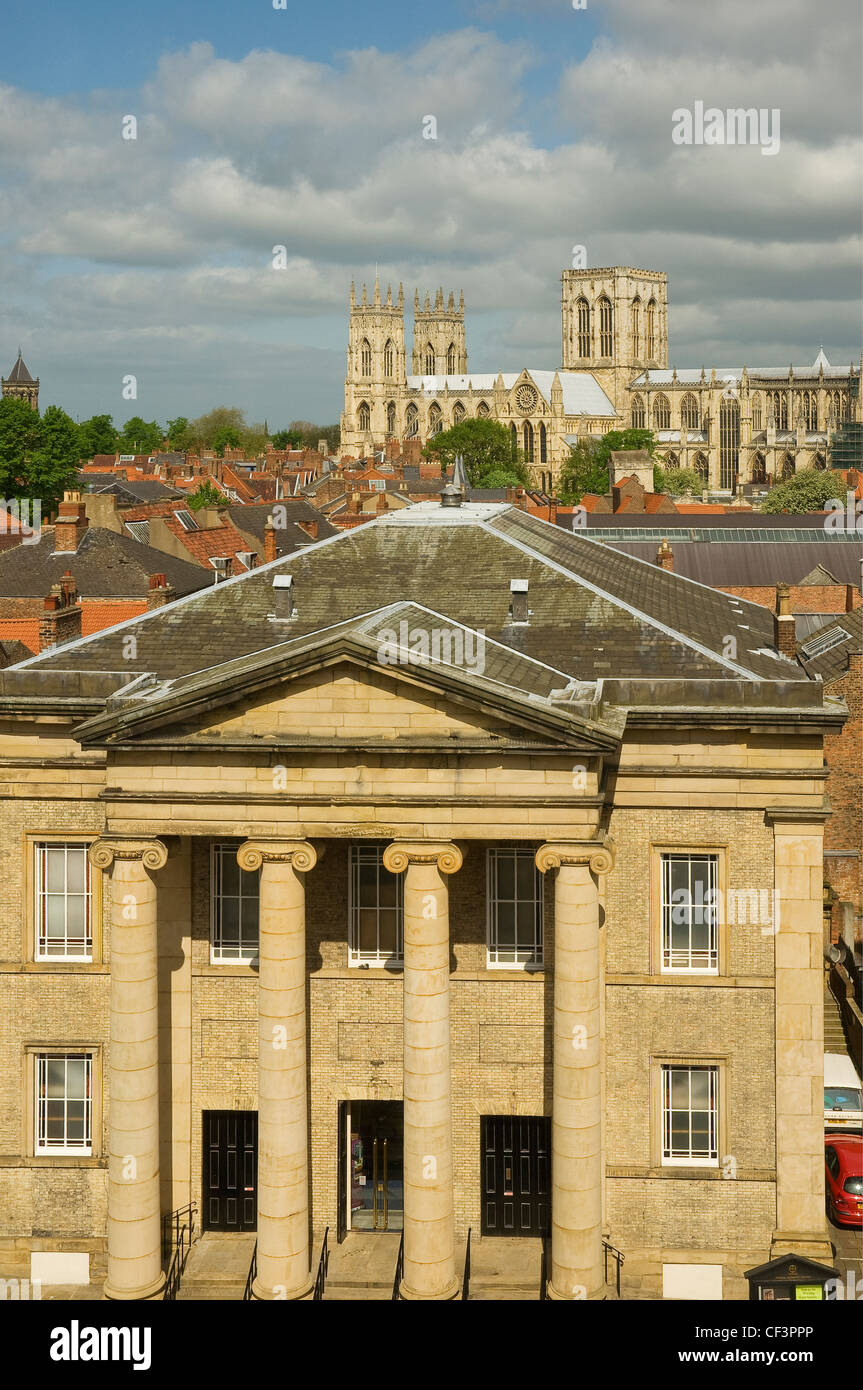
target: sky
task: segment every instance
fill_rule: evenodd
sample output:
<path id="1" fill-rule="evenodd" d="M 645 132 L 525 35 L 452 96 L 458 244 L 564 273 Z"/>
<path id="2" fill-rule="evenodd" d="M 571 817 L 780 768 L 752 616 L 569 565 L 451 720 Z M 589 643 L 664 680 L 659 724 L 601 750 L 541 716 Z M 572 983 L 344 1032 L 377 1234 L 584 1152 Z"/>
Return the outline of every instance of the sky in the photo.
<path id="1" fill-rule="evenodd" d="M 671 362 L 679 367 L 812 363 L 821 345 L 833 364 L 861 361 L 861 8 L 858 0 L 757 0 L 584 0 L 435 0 L 435 4 L 334 0 L 135 0 L 44 0 L 37 7 L 4 16 L 0 52 L 0 372 L 7 374 L 20 344 L 29 369 L 40 378 L 40 405 L 58 403 L 79 419 L 96 413 L 164 420 L 230 404 L 274 430 L 297 418 L 332 423 L 342 410 L 349 282 L 403 282 L 410 306 L 415 288 L 465 291 L 469 371 L 553 368 L 560 365 L 560 274 L 584 246 L 587 266 L 627 265 L 667 271 Z M 779 110 L 779 151 L 766 155 L 758 145 L 675 144 L 673 113 L 696 105 Z"/>

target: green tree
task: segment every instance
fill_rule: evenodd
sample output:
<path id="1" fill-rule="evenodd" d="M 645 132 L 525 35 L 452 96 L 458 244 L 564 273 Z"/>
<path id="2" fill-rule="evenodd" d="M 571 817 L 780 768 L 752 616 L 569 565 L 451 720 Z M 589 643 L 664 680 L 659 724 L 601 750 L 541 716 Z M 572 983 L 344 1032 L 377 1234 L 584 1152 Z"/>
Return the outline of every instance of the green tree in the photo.
<path id="1" fill-rule="evenodd" d="M 585 494 L 606 494 L 610 489 L 609 474 L 610 456 L 613 451 L 646 450 L 650 456 L 654 456 L 656 445 L 652 431 L 644 429 L 610 430 L 598 440 L 586 437 L 579 440 L 562 466 L 558 481 L 557 492 L 565 503 L 578 503 Z"/>
<path id="2" fill-rule="evenodd" d="M 26 401 L 8 397 L 0 399 L 0 491 L 5 499 L 36 497 L 41 495 L 28 489 L 34 457 L 41 447 L 43 434 L 41 417 Z"/>
<path id="3" fill-rule="evenodd" d="M 842 476 L 834 472 L 807 468 L 786 481 L 775 484 L 768 492 L 761 506 L 761 512 L 773 514 L 801 514 L 806 512 L 823 510 L 827 501 L 837 497 L 845 505 L 846 486 Z"/>
<path id="4" fill-rule="evenodd" d="M 207 479 L 194 492 L 187 496 L 187 505 L 193 512 L 205 507 L 210 507 L 214 506 L 225 507 L 229 505 L 229 499 Z"/>
<path id="5" fill-rule="evenodd" d="M 695 469 L 676 468 L 665 469 L 660 465 L 654 465 L 654 492 L 679 495 L 687 490 L 700 495 L 703 484 L 700 476 Z"/>
<path id="6" fill-rule="evenodd" d="M 164 431 L 156 421 L 146 422 L 140 417 L 132 417 L 124 424 L 119 441 L 119 448 L 121 453 L 149 454 L 159 449 L 164 437 Z"/>
<path id="7" fill-rule="evenodd" d="M 221 406 L 215 408 L 193 421 L 190 428 L 197 448 L 215 448 L 215 436 L 220 430 L 233 429 L 241 436 L 246 427 L 245 414 L 240 408 Z"/>
<path id="8" fill-rule="evenodd" d="M 30 495 L 42 497 L 43 510 L 54 511 L 62 499 L 64 491 L 75 486 L 79 460 L 79 440 L 78 427 L 68 414 L 57 406 L 48 406 L 43 414 L 41 421 L 41 440 L 38 448 L 34 450 L 27 469 L 27 484 Z"/>
<path id="9" fill-rule="evenodd" d="M 79 457 L 88 460 L 97 454 L 113 454 L 117 451 L 118 433 L 109 414 L 100 414 L 78 424 L 78 443 Z"/>
<path id="10" fill-rule="evenodd" d="M 223 426 L 215 432 L 212 441 L 212 446 L 220 457 L 223 456 L 226 448 L 235 448 L 240 447 L 243 441 L 240 431 L 236 428 L 231 426 Z"/>
<path id="11" fill-rule="evenodd" d="M 451 471 L 458 456 L 463 458 L 470 484 L 475 487 L 502 486 L 529 482 L 528 473 L 522 457 L 517 450 L 513 450 L 511 432 L 504 426 L 490 419 L 477 418 L 463 421 L 429 440 L 423 452 L 425 456 L 437 458 L 440 462 L 442 473 Z M 499 481 L 488 482 L 492 476 Z"/>
<path id="12" fill-rule="evenodd" d="M 169 444 L 173 450 L 186 451 L 194 447 L 194 443 L 188 418 L 183 416 L 167 421 L 165 433 Z"/>

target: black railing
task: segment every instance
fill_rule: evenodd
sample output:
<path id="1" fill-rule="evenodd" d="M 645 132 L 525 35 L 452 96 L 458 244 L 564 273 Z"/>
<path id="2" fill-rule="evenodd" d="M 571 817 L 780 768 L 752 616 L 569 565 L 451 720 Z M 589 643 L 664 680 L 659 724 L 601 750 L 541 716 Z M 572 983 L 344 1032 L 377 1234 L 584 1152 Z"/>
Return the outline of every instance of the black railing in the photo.
<path id="1" fill-rule="evenodd" d="M 542 1302 L 548 1299 L 547 1285 L 548 1287 L 548 1267 L 549 1263 L 548 1256 L 548 1237 L 543 1235 L 541 1250 L 541 1269 L 540 1282 L 541 1284 L 539 1297 Z"/>
<path id="2" fill-rule="evenodd" d="M 838 1006 L 847 1050 L 858 1073 L 863 1065 L 863 1014 L 855 996 L 860 976 L 852 955 L 843 942 L 837 947 L 831 947 L 830 952 L 829 988 Z"/>
<path id="3" fill-rule="evenodd" d="M 608 1267 L 609 1255 L 613 1258 L 616 1264 L 616 1289 L 618 1296 L 620 1296 L 621 1286 L 621 1268 L 626 1256 L 607 1242 L 603 1240 L 604 1262 L 604 1275 L 605 1283 L 608 1284 Z"/>
<path id="4" fill-rule="evenodd" d="M 469 1228 L 467 1235 L 463 1280 L 461 1297 L 462 1301 L 469 1301 L 470 1295 L 471 1257 L 471 1229 Z"/>
<path id="5" fill-rule="evenodd" d="M 252 1288 L 257 1275 L 257 1240 L 253 1250 L 242 1301 L 253 1301 Z"/>
<path id="6" fill-rule="evenodd" d="M 402 1231 L 399 1247 L 392 1292 L 392 1301 L 399 1301 L 401 1297 L 400 1289 L 404 1273 L 404 1231 Z"/>
<path id="7" fill-rule="evenodd" d="M 327 1227 L 324 1234 L 321 1252 L 314 1288 L 313 1301 L 323 1301 L 324 1293 L 328 1269 L 328 1241 L 329 1227 Z"/>
<path id="8" fill-rule="evenodd" d="M 162 1223 L 162 1247 L 163 1263 L 168 1265 L 163 1301 L 176 1301 L 181 1279 L 184 1272 L 194 1237 L 196 1207 L 196 1203 L 189 1203 L 184 1207 L 163 1216 Z"/>

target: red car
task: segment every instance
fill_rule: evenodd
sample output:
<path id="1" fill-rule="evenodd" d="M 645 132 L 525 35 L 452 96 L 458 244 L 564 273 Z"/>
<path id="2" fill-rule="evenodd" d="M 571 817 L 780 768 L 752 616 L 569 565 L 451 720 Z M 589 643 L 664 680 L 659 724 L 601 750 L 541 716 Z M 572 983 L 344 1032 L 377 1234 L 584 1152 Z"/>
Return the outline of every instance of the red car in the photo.
<path id="1" fill-rule="evenodd" d="M 825 1160 L 828 1216 L 837 1226 L 863 1227 L 863 1137 L 843 1133 L 825 1135 Z"/>

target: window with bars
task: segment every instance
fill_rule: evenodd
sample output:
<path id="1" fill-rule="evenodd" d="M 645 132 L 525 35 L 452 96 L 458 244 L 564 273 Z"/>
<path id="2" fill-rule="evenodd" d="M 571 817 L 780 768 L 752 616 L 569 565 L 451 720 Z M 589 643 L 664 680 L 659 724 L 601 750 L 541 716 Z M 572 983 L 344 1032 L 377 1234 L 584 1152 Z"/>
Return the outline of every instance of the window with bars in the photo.
<path id="1" fill-rule="evenodd" d="M 39 842 L 35 845 L 36 885 L 35 899 L 36 921 L 36 960 L 60 959 L 86 961 L 93 959 L 91 870 L 86 843 Z"/>
<path id="2" fill-rule="evenodd" d="M 718 1166 L 718 1085 L 719 1069 L 715 1066 L 686 1066 L 662 1065 L 662 1165 Z"/>
<path id="3" fill-rule="evenodd" d="M 543 878 L 535 864 L 534 849 L 524 847 L 495 847 L 487 851 L 487 883 L 488 929 L 487 954 L 489 967 L 512 967 L 543 964 Z"/>
<path id="4" fill-rule="evenodd" d="M 69 1154 L 89 1157 L 92 1153 L 92 1055 L 88 1053 L 70 1054 L 37 1054 L 35 1060 L 36 1092 L 35 1117 L 36 1121 L 35 1154 Z"/>
<path id="5" fill-rule="evenodd" d="M 214 842 L 211 847 L 211 963 L 249 963 L 257 958 L 259 951 L 259 873 L 242 870 L 237 861 L 237 852 L 240 842 Z"/>
<path id="6" fill-rule="evenodd" d="M 665 973 L 718 973 L 718 854 L 669 853 L 662 855 L 662 881 L 661 896 L 662 942 L 661 971 Z"/>
<path id="7" fill-rule="evenodd" d="M 363 843 L 351 846 L 349 868 L 349 965 L 400 965 L 403 960 L 403 875 L 390 873 L 383 865 L 384 844 Z"/>

